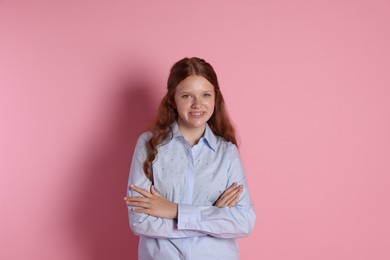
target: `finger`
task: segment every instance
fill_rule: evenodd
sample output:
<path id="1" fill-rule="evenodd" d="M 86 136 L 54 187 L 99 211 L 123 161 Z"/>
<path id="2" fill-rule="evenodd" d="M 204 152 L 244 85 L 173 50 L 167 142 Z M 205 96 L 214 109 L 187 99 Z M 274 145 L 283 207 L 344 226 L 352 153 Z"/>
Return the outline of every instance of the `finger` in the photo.
<path id="1" fill-rule="evenodd" d="M 243 191 L 243 186 L 241 185 L 239 186 L 238 186 L 236 190 L 235 190 L 233 195 L 232 193 L 232 197 L 234 197 L 238 196 L 238 198 Z"/>
<path id="2" fill-rule="evenodd" d="M 223 199 L 224 202 L 228 204 L 229 203 L 233 200 L 234 200 L 236 196 L 240 195 L 243 189 L 242 190 L 242 185 L 241 185 L 237 187 L 226 195 Z"/>
<path id="3" fill-rule="evenodd" d="M 147 215 L 158 216 L 155 214 L 157 214 L 156 210 L 149 208 L 132 208 L 131 211 L 138 213 L 149 214 Z"/>
<path id="4" fill-rule="evenodd" d="M 227 200 L 231 197 L 235 195 L 239 190 L 241 186 L 242 185 L 238 186 L 235 186 L 238 184 L 234 183 L 235 185 L 234 187 L 233 185 L 226 190 L 225 191 L 222 195 L 221 198 L 223 200 Z"/>
<path id="5" fill-rule="evenodd" d="M 237 197 L 235 197 L 230 201 L 229 202 L 227 205 L 228 207 L 232 207 L 236 205 Z"/>
<path id="6" fill-rule="evenodd" d="M 151 185 L 150 188 L 150 193 L 153 195 L 162 197 L 161 196 L 161 194 L 159 192 L 155 190 L 154 185 Z"/>
<path id="7" fill-rule="evenodd" d="M 133 190 L 137 192 L 143 196 L 146 197 L 151 197 L 151 195 L 148 191 L 137 186 L 132 184 L 132 185 L 129 187 Z"/>
<path id="8" fill-rule="evenodd" d="M 225 201 L 225 204 L 229 205 L 230 203 L 236 199 L 237 195 L 237 193 L 233 193 L 235 194 L 231 194 L 231 196 L 227 197 Z"/>
<path id="9" fill-rule="evenodd" d="M 235 195 L 240 192 L 240 188 L 242 188 L 242 185 L 239 186 L 238 187 L 236 182 L 235 182 L 227 188 L 222 194 L 216 202 L 215 205 L 217 207 L 222 207 L 226 206 L 233 200 Z"/>
<path id="10" fill-rule="evenodd" d="M 238 194 L 227 206 L 229 207 L 233 207 L 237 205 L 239 198 Z"/>
<path id="11" fill-rule="evenodd" d="M 150 210 L 149 209 L 139 208 L 135 208 L 131 209 L 131 211 L 137 213 L 150 214 Z"/>
<path id="12" fill-rule="evenodd" d="M 127 206 L 131 206 L 134 207 L 147 209 L 150 208 L 150 204 L 149 203 L 141 202 L 131 201 L 133 202 L 126 202 Z"/>
<path id="13" fill-rule="evenodd" d="M 127 205 L 130 206 L 146 208 L 150 208 L 150 206 L 151 204 L 149 199 L 142 197 L 133 197 L 129 199 L 126 202 Z"/>
<path id="14" fill-rule="evenodd" d="M 228 193 L 235 189 L 237 187 L 237 183 L 235 182 L 227 188 L 224 192 L 224 193 Z"/>
<path id="15" fill-rule="evenodd" d="M 225 190 L 224 191 L 221 195 L 220 198 L 221 196 L 221 198 L 226 196 L 236 188 L 236 183 L 234 183 Z"/>
<path id="16" fill-rule="evenodd" d="M 238 202 L 241 194 L 243 190 L 243 189 L 242 185 L 239 190 L 237 192 L 231 199 L 228 203 L 227 201 L 229 207 L 235 206 Z"/>
<path id="17" fill-rule="evenodd" d="M 147 202 L 151 199 L 140 196 L 131 196 L 133 197 L 128 197 L 126 198 L 126 202 L 133 202 L 131 201 L 140 202 Z"/>

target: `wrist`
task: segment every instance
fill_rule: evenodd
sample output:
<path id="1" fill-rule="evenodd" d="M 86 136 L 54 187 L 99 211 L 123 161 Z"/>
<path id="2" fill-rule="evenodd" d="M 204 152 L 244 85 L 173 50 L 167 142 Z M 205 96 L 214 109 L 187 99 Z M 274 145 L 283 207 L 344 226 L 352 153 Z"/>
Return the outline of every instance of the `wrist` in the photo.
<path id="1" fill-rule="evenodd" d="M 177 220 L 178 218 L 178 204 L 176 203 L 174 203 L 173 219 Z"/>

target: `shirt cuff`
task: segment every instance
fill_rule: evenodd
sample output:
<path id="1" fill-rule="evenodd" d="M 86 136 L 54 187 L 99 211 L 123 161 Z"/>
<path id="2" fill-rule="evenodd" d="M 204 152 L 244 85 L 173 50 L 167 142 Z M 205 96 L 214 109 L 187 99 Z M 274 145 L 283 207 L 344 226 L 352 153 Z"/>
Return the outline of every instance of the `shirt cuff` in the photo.
<path id="1" fill-rule="evenodd" d="M 197 207 L 193 205 L 187 204 L 179 204 L 178 207 L 178 222 L 177 226 L 179 230 L 197 230 L 197 226 L 198 222 L 197 217 Z"/>

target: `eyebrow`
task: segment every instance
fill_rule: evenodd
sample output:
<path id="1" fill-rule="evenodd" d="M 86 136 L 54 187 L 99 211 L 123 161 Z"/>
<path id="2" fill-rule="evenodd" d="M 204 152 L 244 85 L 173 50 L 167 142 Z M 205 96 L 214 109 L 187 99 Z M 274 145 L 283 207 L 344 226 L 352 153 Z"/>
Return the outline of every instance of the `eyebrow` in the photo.
<path id="1" fill-rule="evenodd" d="M 179 94 L 192 94 L 193 92 L 186 91 L 183 91 L 179 92 Z M 200 92 L 202 93 L 213 93 L 216 91 L 212 90 L 207 90 L 205 91 Z"/>

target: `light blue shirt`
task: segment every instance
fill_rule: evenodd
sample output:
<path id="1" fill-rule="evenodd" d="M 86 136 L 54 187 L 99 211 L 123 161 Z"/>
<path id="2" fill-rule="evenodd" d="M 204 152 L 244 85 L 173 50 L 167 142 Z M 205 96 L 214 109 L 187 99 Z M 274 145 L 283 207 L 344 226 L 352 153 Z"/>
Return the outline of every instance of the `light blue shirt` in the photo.
<path id="1" fill-rule="evenodd" d="M 248 235 L 253 229 L 256 217 L 248 189 L 245 172 L 236 146 L 222 138 L 214 134 L 207 124 L 204 135 L 199 141 L 197 145 L 191 146 L 180 133 L 177 123 L 173 123 L 172 128 L 172 135 L 159 146 L 157 158 L 153 164 L 154 184 L 157 191 L 169 200 L 178 204 L 178 220 L 158 218 L 150 215 L 132 212 L 129 206 L 129 216 L 130 226 L 134 233 L 140 236 L 138 254 L 140 260 L 156 259 L 161 260 L 190 259 L 194 260 L 239 259 L 239 251 L 237 239 Z M 134 152 L 128 185 L 134 184 L 149 191 L 151 183 L 146 177 L 143 170 L 143 163 L 146 157 L 146 145 L 151 136 L 151 132 L 145 132 L 139 138 Z M 243 191 L 236 206 L 219 208 L 213 205 L 224 191 L 235 182 L 243 187 Z M 138 193 L 128 188 L 128 196 L 141 196 Z"/>

